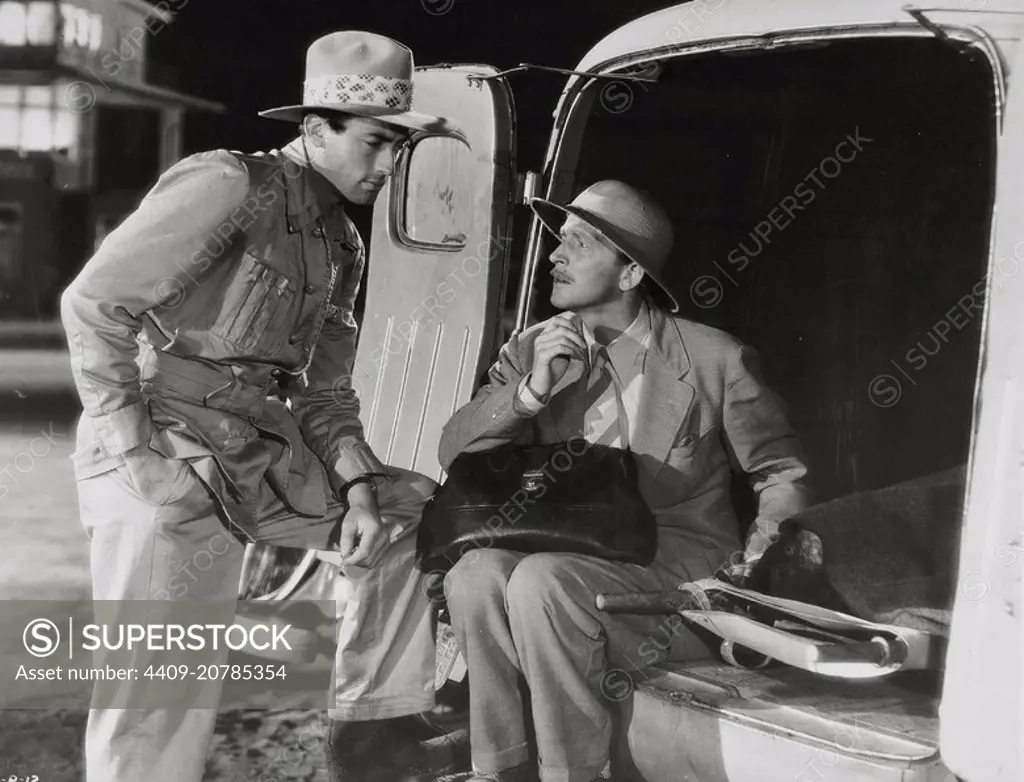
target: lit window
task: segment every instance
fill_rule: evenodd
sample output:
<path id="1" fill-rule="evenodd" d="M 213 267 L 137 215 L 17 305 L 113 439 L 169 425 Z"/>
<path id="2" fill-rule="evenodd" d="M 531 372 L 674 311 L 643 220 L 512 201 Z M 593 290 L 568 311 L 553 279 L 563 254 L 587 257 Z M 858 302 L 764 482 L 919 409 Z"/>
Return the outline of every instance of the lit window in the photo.
<path id="1" fill-rule="evenodd" d="M 77 159 L 77 143 L 79 132 L 79 114 L 71 111 L 64 107 L 58 107 L 54 113 L 53 149 L 66 152 L 73 159 Z"/>
<path id="2" fill-rule="evenodd" d="M 0 43 L 12 46 L 47 46 L 55 43 L 55 29 L 56 25 L 55 4 L 44 0 L 37 0 L 27 3 L 4 0 L 0 5 Z"/>
<path id="3" fill-rule="evenodd" d="M 464 248 L 473 218 L 472 155 L 463 143 L 449 137 L 428 137 L 414 145 L 409 162 L 406 186 L 404 232 L 411 241 L 454 249 Z"/>
<path id="4" fill-rule="evenodd" d="M 13 85 L 0 85 L 0 106 L 4 106 L 11 105 L 16 106 L 21 104 L 21 87 Z"/>
<path id="5" fill-rule="evenodd" d="M 73 7 L 66 4 L 61 4 L 62 22 L 62 46 L 66 49 L 70 48 L 74 45 L 76 28 L 76 20 Z"/>
<path id="6" fill-rule="evenodd" d="M 91 14 L 90 21 L 89 45 L 90 51 L 99 51 L 102 45 L 103 31 L 103 17 L 99 14 Z"/>
<path id="7" fill-rule="evenodd" d="M 26 22 L 26 35 L 28 44 L 41 46 L 52 45 L 55 41 L 56 18 L 55 13 L 55 4 L 51 2 L 37 2 L 28 3 Z"/>
<path id="8" fill-rule="evenodd" d="M 58 89 L 64 89 L 55 85 L 18 87 L 8 85 L 0 87 L 0 149 L 11 149 L 27 152 L 44 152 L 58 151 L 77 161 L 79 152 L 80 116 L 68 108 L 59 98 Z"/>
<path id="9" fill-rule="evenodd" d="M 45 86 L 29 86 L 25 87 L 24 101 L 25 105 L 32 106 L 44 106 L 48 107 L 52 105 L 54 92 L 51 86 L 47 85 Z"/>
<path id="10" fill-rule="evenodd" d="M 65 48 L 80 47 L 98 51 L 102 42 L 102 34 L 103 20 L 101 15 L 84 8 L 80 8 L 68 3 L 62 3 L 60 7 L 62 18 L 62 43 Z"/>
<path id="11" fill-rule="evenodd" d="M 4 105 L 0 105 L 0 149 L 17 149 L 18 147 L 20 128 L 20 109 L 16 106 Z"/>
<path id="12" fill-rule="evenodd" d="M 12 46 L 25 46 L 27 42 L 26 6 L 20 2 L 7 2 L 0 2 L 0 44 Z"/>
<path id="13" fill-rule="evenodd" d="M 53 148 L 54 123 L 51 108 L 25 106 L 22 112 L 21 121 L 21 149 L 28 151 L 47 151 Z"/>

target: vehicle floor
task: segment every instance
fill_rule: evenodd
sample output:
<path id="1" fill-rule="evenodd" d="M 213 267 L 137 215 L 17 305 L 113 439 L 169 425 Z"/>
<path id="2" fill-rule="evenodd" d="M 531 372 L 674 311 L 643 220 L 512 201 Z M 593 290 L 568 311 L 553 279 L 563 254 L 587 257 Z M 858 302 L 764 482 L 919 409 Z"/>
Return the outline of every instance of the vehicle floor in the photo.
<path id="1" fill-rule="evenodd" d="M 769 711 L 773 706 L 783 707 L 787 713 L 802 712 L 814 718 L 807 724 L 818 727 L 808 731 L 809 737 L 863 750 L 875 743 L 862 740 L 865 732 L 897 737 L 937 752 L 939 727 L 938 718 L 940 674 L 933 672 L 914 672 L 873 679 L 856 680 L 827 678 L 778 663 L 762 670 L 747 670 L 715 662 L 702 663 L 665 663 L 650 670 L 648 679 L 639 684 L 638 697 L 656 697 L 670 700 L 681 709 L 699 699 L 705 706 L 717 706 L 723 713 L 742 714 L 747 718 L 761 719 L 781 730 L 794 724 L 792 720 L 776 720 L 777 714 Z M 472 775 L 465 773 L 442 777 L 438 782 L 462 782 Z M 695 679 L 708 687 L 693 687 Z"/>
<path id="2" fill-rule="evenodd" d="M 723 709 L 742 703 L 745 711 L 752 706 L 780 706 L 850 726 L 891 734 L 932 747 L 938 747 L 939 727 L 938 716 L 941 676 L 938 672 L 909 672 L 871 679 L 839 679 L 821 676 L 793 667 L 775 664 L 760 670 L 748 670 L 714 662 L 677 664 L 669 663 L 658 666 L 645 684 L 648 691 L 656 689 L 661 696 L 679 700 L 681 705 L 693 698 L 693 687 L 686 681 L 696 679 L 721 691 L 721 699 L 716 702 Z"/>

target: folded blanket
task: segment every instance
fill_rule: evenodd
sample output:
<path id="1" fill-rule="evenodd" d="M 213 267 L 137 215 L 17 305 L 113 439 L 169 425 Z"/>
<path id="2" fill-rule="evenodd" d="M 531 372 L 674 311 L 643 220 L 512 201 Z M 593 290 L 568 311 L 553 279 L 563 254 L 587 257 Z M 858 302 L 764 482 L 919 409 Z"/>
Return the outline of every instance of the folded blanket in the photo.
<path id="1" fill-rule="evenodd" d="M 764 593 L 812 603 L 877 622 L 896 624 L 940 634 L 948 633 L 957 577 L 960 533 L 967 467 L 961 466 L 877 490 L 856 493 L 811 507 L 782 524 L 779 536 L 743 585 Z"/>

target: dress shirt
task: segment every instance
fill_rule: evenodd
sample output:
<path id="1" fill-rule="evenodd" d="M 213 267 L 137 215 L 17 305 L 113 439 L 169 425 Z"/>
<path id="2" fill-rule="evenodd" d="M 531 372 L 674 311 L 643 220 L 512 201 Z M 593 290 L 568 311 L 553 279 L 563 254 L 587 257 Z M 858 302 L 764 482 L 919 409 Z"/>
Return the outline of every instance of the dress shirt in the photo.
<path id="1" fill-rule="evenodd" d="M 587 407 L 584 419 L 584 436 L 587 441 L 622 448 L 628 447 L 631 428 L 638 414 L 643 378 L 643 369 L 651 336 L 651 320 L 648 305 L 642 302 L 637 316 L 627 329 L 605 346 L 598 343 L 589 328 L 584 323 L 583 334 L 588 350 L 589 369 L 585 388 L 595 398 Z M 545 406 L 527 388 L 530 376 L 529 372 L 521 382 L 518 394 L 519 401 L 525 410 L 534 415 Z"/>

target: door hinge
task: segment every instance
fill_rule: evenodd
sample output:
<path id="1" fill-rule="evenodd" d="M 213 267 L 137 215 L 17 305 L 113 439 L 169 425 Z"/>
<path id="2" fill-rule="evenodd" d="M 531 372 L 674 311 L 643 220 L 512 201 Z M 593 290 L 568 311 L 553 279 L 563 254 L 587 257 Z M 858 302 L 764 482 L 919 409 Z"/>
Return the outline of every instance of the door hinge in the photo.
<path id="1" fill-rule="evenodd" d="M 538 195 L 540 188 L 540 177 L 536 172 L 529 171 L 522 173 L 517 173 L 515 177 L 515 188 L 514 203 L 517 205 L 528 205 L 530 199 Z"/>

